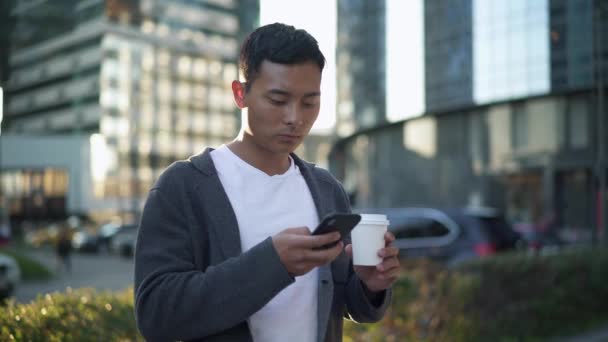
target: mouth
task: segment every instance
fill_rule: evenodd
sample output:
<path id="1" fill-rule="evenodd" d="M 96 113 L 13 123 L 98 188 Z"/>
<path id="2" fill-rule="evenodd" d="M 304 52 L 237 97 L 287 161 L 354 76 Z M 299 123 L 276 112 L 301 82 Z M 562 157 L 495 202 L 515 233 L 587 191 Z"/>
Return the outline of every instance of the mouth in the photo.
<path id="1" fill-rule="evenodd" d="M 302 137 L 301 135 L 291 134 L 280 134 L 278 135 L 277 136 L 277 140 L 282 143 L 286 143 L 291 145 L 294 144 L 299 143 Z"/>
<path id="2" fill-rule="evenodd" d="M 286 134 L 281 134 L 277 135 L 281 138 L 288 139 L 299 139 L 303 136 L 299 135 L 293 134 L 284 133 Z"/>

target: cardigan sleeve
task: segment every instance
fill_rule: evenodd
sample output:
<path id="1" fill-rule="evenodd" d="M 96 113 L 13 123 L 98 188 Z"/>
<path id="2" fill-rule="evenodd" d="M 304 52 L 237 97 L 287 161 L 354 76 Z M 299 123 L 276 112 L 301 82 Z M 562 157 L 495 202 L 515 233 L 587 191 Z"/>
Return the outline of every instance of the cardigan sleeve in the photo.
<path id="1" fill-rule="evenodd" d="M 283 266 L 270 237 L 237 257 L 230 258 L 219 264 L 208 267 L 203 271 L 196 268 L 193 261 L 193 247 L 189 224 L 183 213 L 183 209 L 173 204 L 160 189 L 153 189 L 150 193 L 143 211 L 135 252 L 135 311 L 138 328 L 146 340 L 155 341 L 200 339 L 226 330 L 244 322 L 250 316 L 261 308 L 278 293 L 294 281 Z"/>

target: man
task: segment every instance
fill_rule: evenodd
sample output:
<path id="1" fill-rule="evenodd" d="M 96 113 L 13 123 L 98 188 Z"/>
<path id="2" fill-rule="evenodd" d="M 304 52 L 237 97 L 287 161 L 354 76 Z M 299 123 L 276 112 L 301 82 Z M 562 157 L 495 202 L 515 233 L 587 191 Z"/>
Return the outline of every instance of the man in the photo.
<path id="1" fill-rule="evenodd" d="M 239 108 L 245 109 L 241 131 L 235 140 L 215 150 L 208 149 L 186 161 L 176 162 L 166 170 L 151 190 L 143 214 L 135 254 L 135 305 L 138 326 L 145 338 L 153 340 L 250 341 L 340 341 L 342 337 L 342 319 L 346 317 L 362 323 L 380 320 L 390 301 L 391 287 L 399 272 L 397 249 L 388 245 L 395 238 L 388 232 L 386 236 L 387 247 L 378 252 L 385 260 L 376 267 L 353 267 L 350 258 L 352 247 L 341 242 L 329 249 L 317 248 L 340 239 L 339 233 L 312 236 L 311 232 L 323 217 L 332 212 L 349 212 L 350 208 L 344 189 L 328 172 L 302 160 L 292 153 L 308 133 L 319 113 L 321 74 L 325 61 L 315 39 L 306 32 L 280 23 L 257 28 L 244 42 L 241 49 L 240 64 L 246 82 L 233 81 L 232 86 L 235 101 Z"/>

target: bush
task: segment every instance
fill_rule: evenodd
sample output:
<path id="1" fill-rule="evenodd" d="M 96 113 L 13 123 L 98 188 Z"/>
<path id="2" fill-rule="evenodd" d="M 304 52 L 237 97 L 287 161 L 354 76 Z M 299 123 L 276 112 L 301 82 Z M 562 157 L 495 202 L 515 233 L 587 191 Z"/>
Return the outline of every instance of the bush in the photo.
<path id="1" fill-rule="evenodd" d="M 444 341 L 535 340 L 579 333 L 608 321 L 608 286 L 608 249 L 571 251 L 551 256 L 506 255 L 485 259 L 454 269 L 447 269 L 439 265 L 428 262 L 405 262 L 403 276 L 396 284 L 393 303 L 387 315 L 381 322 L 371 325 L 359 325 L 347 322 L 345 326 L 346 340 L 357 341 Z"/>
<path id="2" fill-rule="evenodd" d="M 133 310 L 133 289 L 120 292 L 98 292 L 92 289 L 84 289 L 72 290 L 68 289 L 66 293 L 54 293 L 40 296 L 29 304 L 17 304 L 13 301 L 9 301 L 6 307 L 0 310 L 0 341 L 6 341 L 143 341 L 136 328 Z"/>
<path id="3" fill-rule="evenodd" d="M 40 280 L 47 280 L 53 277 L 53 273 L 50 271 L 43 265 L 36 261 L 28 257 L 22 253 L 16 250 L 7 248 L 2 248 L 4 249 L 0 249 L 0 254 L 8 255 L 14 258 L 18 265 L 20 269 L 21 273 L 21 279 L 25 281 Z"/>
<path id="4" fill-rule="evenodd" d="M 524 255 L 508 255 L 485 259 L 452 270 L 430 262 L 404 262 L 403 275 L 394 286 L 394 300 L 385 318 L 377 324 L 363 324 L 345 323 L 345 341 L 520 341 L 545 339 L 550 337 L 578 333 L 608 321 L 608 286 L 608 249 L 565 252 L 559 255 L 532 257 Z M 45 295 L 28 304 L 16 304 L 11 300 L 0 312 L 0 340 L 51 341 L 143 341 L 136 328 L 133 312 L 133 290 L 118 292 L 98 292 L 89 288 Z"/>

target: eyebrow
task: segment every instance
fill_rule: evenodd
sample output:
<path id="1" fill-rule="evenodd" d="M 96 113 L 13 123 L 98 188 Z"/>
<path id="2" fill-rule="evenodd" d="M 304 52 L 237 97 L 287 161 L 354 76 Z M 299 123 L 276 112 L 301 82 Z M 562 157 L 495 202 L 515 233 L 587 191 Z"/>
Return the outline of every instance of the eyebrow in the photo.
<path id="1" fill-rule="evenodd" d="M 289 96 L 292 94 L 291 93 L 284 90 L 276 89 L 272 89 L 268 91 L 267 94 L 272 94 L 284 96 Z M 321 93 L 317 91 L 318 92 L 312 92 L 304 94 L 304 97 L 314 97 L 319 96 L 322 94 Z"/>

